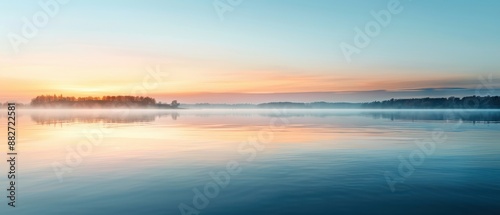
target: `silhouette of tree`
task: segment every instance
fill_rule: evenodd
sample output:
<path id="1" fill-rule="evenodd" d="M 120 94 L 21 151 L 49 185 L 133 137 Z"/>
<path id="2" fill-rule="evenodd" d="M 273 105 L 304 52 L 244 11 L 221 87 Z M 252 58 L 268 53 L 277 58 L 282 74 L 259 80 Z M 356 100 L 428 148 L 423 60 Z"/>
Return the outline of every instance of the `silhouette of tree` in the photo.
<path id="1" fill-rule="evenodd" d="M 180 104 L 176 101 L 178 100 L 173 100 L 171 104 L 171 107 L 176 108 L 178 108 Z"/>
<path id="2" fill-rule="evenodd" d="M 172 106 L 168 105 L 157 104 L 155 99 L 150 97 L 136 96 L 113 96 L 91 97 L 92 96 L 74 98 L 76 97 L 65 97 L 62 95 L 57 96 L 55 95 L 42 95 L 38 96 L 31 100 L 31 106 L 36 107 L 48 107 L 52 108 L 59 107 L 66 107 L 89 108 L 114 108 L 118 107 L 135 108 L 155 108 L 159 107 L 164 108 L 176 108 L 180 105 L 176 100 Z"/>

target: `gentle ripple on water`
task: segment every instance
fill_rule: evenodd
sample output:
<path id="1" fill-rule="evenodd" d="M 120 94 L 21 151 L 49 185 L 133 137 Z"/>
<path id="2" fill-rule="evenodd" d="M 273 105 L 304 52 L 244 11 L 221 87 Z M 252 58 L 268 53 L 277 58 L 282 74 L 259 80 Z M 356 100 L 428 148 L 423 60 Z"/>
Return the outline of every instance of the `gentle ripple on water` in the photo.
<path id="1" fill-rule="evenodd" d="M 225 170 L 228 162 L 238 161 L 242 173 L 232 176 L 228 185 L 199 212 L 213 215 L 236 214 L 500 214 L 500 176 L 499 111 L 447 111 L 327 110 L 289 110 L 285 112 L 262 110 L 184 110 L 174 111 L 134 110 L 124 114 L 123 110 L 102 111 L 90 110 L 20 110 L 19 131 L 19 199 L 15 214 L 181 214 L 178 207 L 182 203 L 193 207 L 194 188 L 203 191 L 205 185 L 213 181 L 209 174 Z M 387 171 L 398 175 L 399 155 L 408 160 L 409 155 L 419 149 L 414 140 L 430 141 L 433 131 L 442 131 L 446 137 L 444 143 L 437 143 L 435 151 L 424 158 L 423 162 L 391 192 L 385 177 Z M 75 148 L 79 143 L 87 141 L 85 132 L 103 129 L 110 132 L 102 134 L 102 142 L 83 158 L 81 163 L 71 168 L 71 172 L 66 172 L 62 183 L 58 180 L 52 166 L 56 162 L 66 165 L 67 149 Z M 247 160 L 252 154 L 252 140 L 265 138 L 262 150 L 254 150 L 255 158 Z M 0 207 L 1 214 L 9 212 L 5 207 Z M 242 148 L 241 144 L 251 141 Z"/>

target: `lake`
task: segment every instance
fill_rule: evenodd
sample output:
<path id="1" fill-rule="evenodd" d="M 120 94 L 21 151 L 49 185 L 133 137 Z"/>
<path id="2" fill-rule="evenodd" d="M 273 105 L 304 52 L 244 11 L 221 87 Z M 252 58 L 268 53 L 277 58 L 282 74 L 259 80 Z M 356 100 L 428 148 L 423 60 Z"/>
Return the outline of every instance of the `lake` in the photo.
<path id="1" fill-rule="evenodd" d="M 450 110 L 443 111 L 429 110 L 414 111 L 406 110 L 279 110 L 18 110 L 17 128 L 18 150 L 17 168 L 18 172 L 16 208 L 7 208 L 7 199 L 3 197 L 0 214 L 70 214 L 74 215 L 127 214 L 200 214 L 208 215 L 285 214 L 500 214 L 500 111 Z M 1 138 L 6 139 L 6 113 L 2 113 Z M 2 165 L 2 187 L 7 188 L 5 160 Z M 0 151 L 6 158 L 7 146 L 5 141 Z M 2 196 L 9 195 L 4 188 Z"/>

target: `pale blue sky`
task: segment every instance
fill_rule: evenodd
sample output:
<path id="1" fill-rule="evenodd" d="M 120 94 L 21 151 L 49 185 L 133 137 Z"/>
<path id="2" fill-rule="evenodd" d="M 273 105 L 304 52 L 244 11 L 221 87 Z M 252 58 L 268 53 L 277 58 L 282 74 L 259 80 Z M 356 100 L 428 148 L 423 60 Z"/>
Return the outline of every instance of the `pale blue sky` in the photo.
<path id="1" fill-rule="evenodd" d="M 413 80 L 422 82 L 435 79 L 436 85 L 422 85 L 421 88 L 458 87 L 472 87 L 461 83 L 475 81 L 479 75 L 500 74 L 500 38 L 500 1 L 487 0 L 483 1 L 461 0 L 453 1 L 411 0 L 401 0 L 403 11 L 393 17 L 389 25 L 383 29 L 360 54 L 353 55 L 351 64 L 346 61 L 339 46 L 341 42 L 353 43 L 354 27 L 363 27 L 368 22 L 374 20 L 369 11 L 387 9 L 388 0 L 363 1 L 359 0 L 330 1 L 282 0 L 247 0 L 223 15 L 225 19 L 221 21 L 213 6 L 214 1 L 204 0 L 161 1 L 145 0 L 139 1 L 125 0 L 119 1 L 73 0 L 61 7 L 59 12 L 27 45 L 21 45 L 19 54 L 14 54 L 7 35 L 10 31 L 19 34 L 23 25 L 21 17 L 30 17 L 41 9 L 37 1 L 0 0 L 0 53 L 3 58 L 20 60 L 43 54 L 54 56 L 80 57 L 89 52 L 81 47 L 104 47 L 108 50 L 118 51 L 140 57 L 146 61 L 166 58 L 199 64 L 200 68 L 189 69 L 199 71 L 204 61 L 211 72 L 200 72 L 210 77 L 214 70 L 227 67 L 221 74 L 240 73 L 250 70 L 266 71 L 288 77 L 295 75 L 310 74 L 327 79 L 369 79 L 374 81 L 366 84 L 382 83 L 380 87 L 367 87 L 359 90 L 381 90 L 401 88 L 401 82 Z M 383 76 L 389 77 L 394 86 L 385 88 Z M 296 91 L 337 91 L 324 88 L 315 89 L 305 88 Z M 199 92 L 229 92 L 207 87 Z M 51 69 L 59 65 L 55 62 L 46 62 Z M 342 87 L 337 90 L 353 91 L 357 89 Z M 457 83 L 439 85 L 444 80 Z M 28 75 L 34 72 L 26 71 L 19 73 Z M 288 92 L 291 90 L 276 90 L 272 92 Z M 419 88 L 418 84 L 407 87 Z M 425 77 L 416 78 L 418 73 Z"/>

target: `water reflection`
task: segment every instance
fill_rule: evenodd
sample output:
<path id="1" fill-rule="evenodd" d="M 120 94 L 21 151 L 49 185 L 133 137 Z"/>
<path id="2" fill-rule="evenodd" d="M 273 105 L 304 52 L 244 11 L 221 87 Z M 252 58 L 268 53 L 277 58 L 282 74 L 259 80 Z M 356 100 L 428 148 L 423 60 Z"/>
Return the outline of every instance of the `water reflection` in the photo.
<path id="1" fill-rule="evenodd" d="M 15 212 L 22 215 L 41 214 L 103 215 L 112 214 L 179 214 L 179 203 L 193 204 L 194 187 L 204 192 L 204 186 L 214 180 L 211 175 L 226 169 L 228 161 L 237 161 L 244 170 L 232 179 L 228 186 L 220 189 L 220 193 L 202 213 L 210 215 L 242 214 L 323 214 L 327 212 L 342 214 L 410 214 L 429 213 L 423 205 L 443 204 L 440 209 L 447 214 L 461 214 L 466 207 L 475 207 L 484 214 L 498 210 L 500 187 L 500 147 L 498 143 L 499 117 L 500 111 L 466 111 L 305 110 L 129 110 L 19 110 L 18 126 L 20 145 L 23 153 L 18 167 L 22 172 L 19 183 L 22 189 L 21 206 Z M 428 140 L 435 129 L 444 130 L 448 138 L 445 143 L 437 144 L 434 153 L 426 157 L 394 194 L 389 188 L 383 173 L 389 171 L 399 175 L 400 156 L 407 160 L 418 147 L 416 140 Z M 70 171 L 64 173 L 64 183 L 58 180 L 53 163 L 61 164 Z M 262 150 L 255 148 L 262 131 L 271 136 L 270 141 L 261 142 Z M 87 150 L 81 146 L 91 142 L 93 146 Z M 473 122 L 493 122 L 490 124 L 473 124 Z M 7 130 L 5 123 L 0 125 L 0 130 Z M 6 139 L 5 132 L 0 132 L 0 138 Z M 74 163 L 77 154 L 81 159 L 79 163 Z M 255 159 L 248 161 L 250 155 L 256 155 Z M 56 123 L 64 126 L 45 126 Z M 462 120 L 470 123 L 454 123 Z M 0 214 L 6 214 L 0 206 Z M 273 121 L 276 127 L 269 127 Z M 0 112 L 5 119 L 6 113 Z"/>
<path id="2" fill-rule="evenodd" d="M 382 111 L 362 113 L 361 115 L 369 116 L 375 118 L 381 118 L 394 120 L 417 121 L 441 120 L 448 121 L 458 121 L 460 120 L 473 123 L 480 122 L 484 122 L 488 123 L 493 122 L 500 122 L 500 111 L 483 111 L 479 110 L 475 111 L 467 110 L 435 111 L 430 110 L 428 111 Z"/>
<path id="3" fill-rule="evenodd" d="M 108 123 L 124 123 L 147 122 L 152 122 L 161 117 L 171 117 L 172 120 L 177 120 L 180 114 L 176 112 L 154 111 L 145 111 L 123 110 L 72 110 L 63 110 L 61 111 L 51 110 L 45 111 L 29 111 L 32 120 L 38 124 L 47 125 L 65 123 L 97 123 L 101 122 Z"/>
<path id="4" fill-rule="evenodd" d="M 417 110 L 298 110 L 212 110 L 208 111 L 200 110 L 181 110 L 177 111 L 165 110 L 26 110 L 26 113 L 30 115 L 32 120 L 38 124 L 47 125 L 65 123 L 96 123 L 100 122 L 109 123 L 121 123 L 152 122 L 163 117 L 169 117 L 173 120 L 177 120 L 182 115 L 198 117 L 200 118 L 229 116 L 248 117 L 254 117 L 256 116 L 268 118 L 273 117 L 287 118 L 294 117 L 332 118 L 346 116 L 361 116 L 376 119 L 386 119 L 402 121 L 462 121 L 476 123 L 496 123 L 500 122 L 500 110 L 479 110 L 475 111 L 467 110 L 450 110 L 446 111 L 440 110 L 427 110 L 423 111 Z M 1 117 L 6 117 L 3 113 Z"/>
<path id="5" fill-rule="evenodd" d="M 259 115 L 270 117 L 316 117 L 323 118 L 343 116 L 362 116 L 377 119 L 385 119 L 407 121 L 452 121 L 481 122 L 485 122 L 489 123 L 494 122 L 500 122 L 500 110 L 362 110 L 359 109 L 355 110 L 312 110 L 314 111 L 306 110 L 290 110 L 279 113 L 263 113 Z"/>

